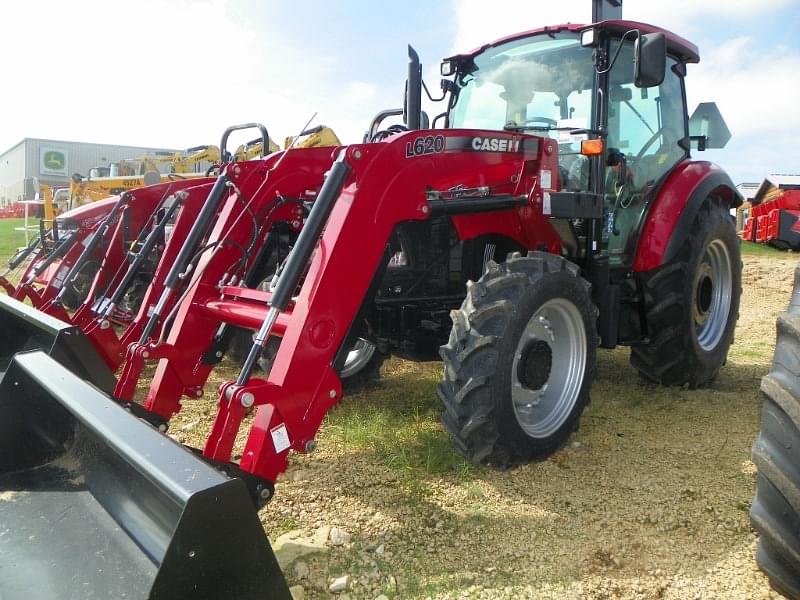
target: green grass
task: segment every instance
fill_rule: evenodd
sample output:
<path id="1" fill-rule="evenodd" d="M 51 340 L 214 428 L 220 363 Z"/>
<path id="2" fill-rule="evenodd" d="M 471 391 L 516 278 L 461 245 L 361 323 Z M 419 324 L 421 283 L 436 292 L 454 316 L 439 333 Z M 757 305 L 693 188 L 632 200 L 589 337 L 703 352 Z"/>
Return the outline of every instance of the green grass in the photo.
<path id="1" fill-rule="evenodd" d="M 329 414 L 327 432 L 347 448 L 374 453 L 382 463 L 395 472 L 406 475 L 412 480 L 424 475 L 457 474 L 468 477 L 473 467 L 457 453 L 440 423 L 441 407 L 434 387 L 440 376 L 439 370 L 431 366 L 418 373 L 398 373 L 384 379 L 381 386 L 350 397 Z M 387 367 L 391 373 L 394 363 Z"/>
<path id="2" fill-rule="evenodd" d="M 0 264 L 4 264 L 14 253 L 18 247 L 24 245 L 25 241 L 23 232 L 15 231 L 15 227 L 22 227 L 24 224 L 24 219 L 0 219 Z"/>
<path id="3" fill-rule="evenodd" d="M 765 244 L 759 244 L 742 240 L 741 245 L 741 250 L 743 255 L 756 255 L 780 257 L 790 256 L 787 251 L 781 250 Z"/>

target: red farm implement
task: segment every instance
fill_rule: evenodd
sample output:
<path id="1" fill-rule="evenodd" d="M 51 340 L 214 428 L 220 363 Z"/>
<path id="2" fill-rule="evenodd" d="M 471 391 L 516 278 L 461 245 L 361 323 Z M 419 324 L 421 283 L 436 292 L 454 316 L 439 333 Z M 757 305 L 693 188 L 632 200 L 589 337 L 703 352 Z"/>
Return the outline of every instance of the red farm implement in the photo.
<path id="1" fill-rule="evenodd" d="M 796 250 L 800 249 L 800 190 L 782 190 L 778 196 L 755 205 L 752 207 L 749 218 L 745 222 L 741 236 L 743 240 L 772 245 L 778 248 Z"/>

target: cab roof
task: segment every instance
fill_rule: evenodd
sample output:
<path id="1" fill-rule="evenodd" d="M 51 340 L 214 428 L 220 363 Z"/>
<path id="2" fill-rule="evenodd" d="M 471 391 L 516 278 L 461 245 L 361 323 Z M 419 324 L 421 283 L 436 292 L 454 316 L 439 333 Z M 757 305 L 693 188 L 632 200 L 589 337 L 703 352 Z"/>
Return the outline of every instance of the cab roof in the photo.
<path id="1" fill-rule="evenodd" d="M 466 59 L 471 58 L 488 49 L 502 44 L 534 35 L 551 32 L 566 31 L 579 32 L 590 27 L 600 28 L 607 32 L 620 35 L 632 29 L 637 29 L 646 34 L 659 32 L 665 34 L 668 52 L 686 63 L 699 63 L 699 52 L 697 46 L 681 37 L 671 32 L 649 24 L 634 21 L 622 20 L 606 20 L 589 25 L 577 24 L 565 24 L 538 28 L 514 34 L 500 38 L 490 43 L 485 44 L 467 53 L 456 55 L 449 58 L 456 59 Z"/>

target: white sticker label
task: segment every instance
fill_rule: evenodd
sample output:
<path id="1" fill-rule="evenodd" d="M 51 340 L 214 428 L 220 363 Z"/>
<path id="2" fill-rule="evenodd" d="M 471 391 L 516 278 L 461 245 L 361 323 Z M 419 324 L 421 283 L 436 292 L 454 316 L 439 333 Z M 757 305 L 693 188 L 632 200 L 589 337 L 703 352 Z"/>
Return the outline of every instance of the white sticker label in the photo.
<path id="1" fill-rule="evenodd" d="M 541 187 L 544 189 L 552 189 L 552 180 L 551 171 L 543 169 L 541 171 Z"/>
<path id="2" fill-rule="evenodd" d="M 276 453 L 282 452 L 290 447 L 290 442 L 287 429 L 284 423 L 271 429 L 270 432 Z"/>
<path id="3" fill-rule="evenodd" d="M 569 130 L 585 129 L 586 125 L 585 119 L 577 118 L 571 119 L 560 119 L 557 123 L 557 127 L 562 130 L 557 132 L 557 139 L 560 144 L 574 144 L 588 138 L 586 134 L 575 134 Z"/>
<path id="4" fill-rule="evenodd" d="M 155 305 L 150 305 L 148 308 L 147 312 L 147 316 L 151 318 L 155 311 Z"/>
<path id="5" fill-rule="evenodd" d="M 543 214 L 547 215 L 551 215 L 551 198 L 549 192 L 544 192 L 543 197 Z"/>

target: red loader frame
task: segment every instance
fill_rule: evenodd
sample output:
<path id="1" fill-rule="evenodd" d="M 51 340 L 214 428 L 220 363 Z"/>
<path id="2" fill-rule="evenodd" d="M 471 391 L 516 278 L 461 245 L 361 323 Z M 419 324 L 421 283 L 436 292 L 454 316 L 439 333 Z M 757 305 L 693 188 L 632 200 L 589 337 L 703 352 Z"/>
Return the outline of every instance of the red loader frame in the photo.
<path id="1" fill-rule="evenodd" d="M 526 135 L 452 129 L 435 132 L 434 153 L 416 157 L 412 148 L 420 133 L 395 136 L 385 143 L 351 146 L 340 151 L 273 292 L 218 285 L 221 266 L 229 262 L 220 257 L 197 266 L 204 273 L 181 304 L 165 344 L 132 345 L 117 391 L 131 392 L 146 360 L 159 360 L 158 368 L 145 402 L 145 408 L 167 419 L 180 409 L 180 395 L 196 397 L 212 366 L 196 359 L 196 347 L 210 347 L 221 322 L 259 330 L 255 344 L 236 382 L 229 382 L 221 388 L 218 414 L 204 451 L 206 458 L 224 463 L 230 461 L 233 443 L 244 416 L 255 407 L 257 411 L 239 468 L 271 482 L 285 469 L 288 449 L 309 450 L 325 413 L 342 397 L 342 386 L 335 367 L 343 348 L 348 348 L 361 305 L 369 300 L 368 289 L 386 256 L 386 247 L 394 227 L 400 222 L 426 219 L 435 214 L 451 214 L 460 237 L 489 233 L 504 234 L 527 248 L 542 248 L 560 254 L 562 242 L 542 212 L 542 191 L 539 185 L 540 168 L 557 173 L 557 150 L 554 142 Z M 291 150 L 271 164 L 263 194 L 290 196 L 321 180 L 323 171 L 330 165 L 330 151 Z M 283 337 L 267 380 L 250 377 L 253 365 L 269 335 Z M 508 153 L 464 152 L 464 141 L 487 135 L 507 142 Z M 441 200 L 433 190 L 448 190 L 459 184 L 487 190 L 483 197 L 464 200 Z M 232 198 L 222 210 L 212 241 L 222 233 L 236 203 Z M 342 280 L 356 293 L 341 294 Z M 297 298 L 290 297 L 305 272 Z"/>
<path id="2" fill-rule="evenodd" d="M 228 165 L 219 178 L 235 190 L 221 204 L 211 231 L 185 290 L 184 298 L 169 329 L 169 336 L 164 340 L 147 334 L 129 345 L 115 394 L 118 399 L 131 401 L 146 361 L 160 361 L 152 386 L 160 399 L 157 405 L 145 404 L 148 409 L 166 419 L 179 410 L 180 396 L 199 397 L 209 374 L 224 352 L 225 332 L 220 330 L 220 319 L 210 310 L 200 327 L 184 317 L 185 307 L 193 305 L 198 295 L 219 298 L 219 290 L 242 279 L 232 277 L 231 267 L 242 259 L 241 249 L 251 234 L 252 224 L 248 214 L 261 215 L 257 248 L 267 249 L 270 244 L 269 236 L 273 225 L 279 221 L 284 222 L 296 233 L 303 226 L 304 210 L 302 200 L 315 197 L 332 160 L 332 148 L 294 149 L 262 160 Z M 263 257 L 254 251 L 247 254 L 246 271 L 257 268 Z M 162 259 L 154 283 L 168 277 L 162 275 L 171 265 Z M 182 332 L 179 343 L 173 343 L 174 333 L 179 328 Z M 173 298 L 168 310 L 177 304 L 177 298 Z"/>

